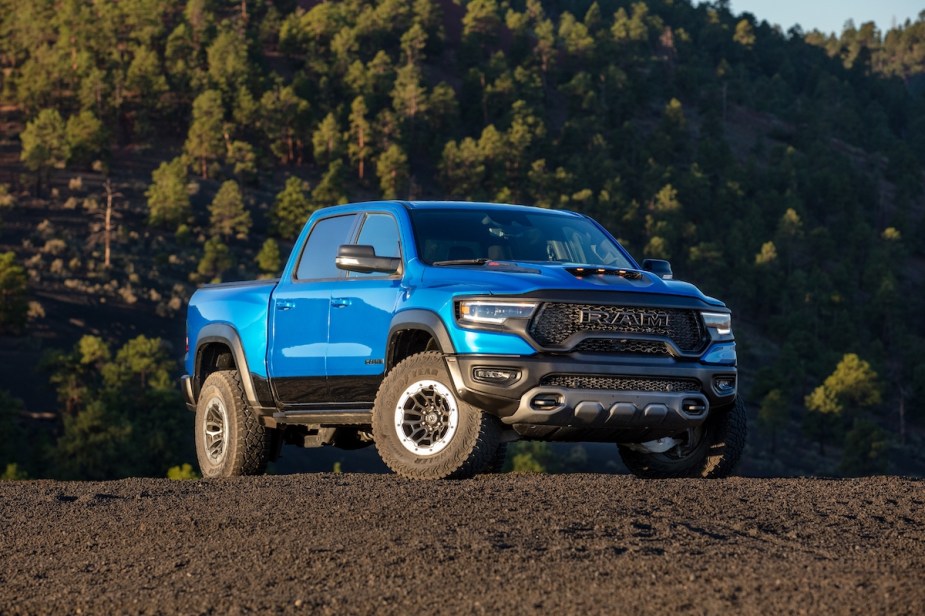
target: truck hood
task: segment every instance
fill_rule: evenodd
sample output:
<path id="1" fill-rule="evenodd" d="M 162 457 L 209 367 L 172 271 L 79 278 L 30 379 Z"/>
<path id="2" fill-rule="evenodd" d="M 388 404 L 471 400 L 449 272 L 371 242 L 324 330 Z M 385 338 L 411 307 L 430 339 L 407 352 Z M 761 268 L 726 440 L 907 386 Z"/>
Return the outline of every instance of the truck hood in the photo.
<path id="1" fill-rule="evenodd" d="M 445 287 L 471 287 L 481 294 L 500 295 L 520 295 L 542 290 L 585 291 L 617 291 L 625 293 L 657 294 L 699 299 L 711 305 L 724 306 L 719 300 L 705 295 L 695 286 L 685 282 L 662 279 L 652 273 L 640 270 L 603 267 L 577 264 L 548 264 L 500 261 L 486 263 L 482 265 L 461 265 L 429 266 L 424 268 L 422 283 L 426 287 L 435 289 Z"/>

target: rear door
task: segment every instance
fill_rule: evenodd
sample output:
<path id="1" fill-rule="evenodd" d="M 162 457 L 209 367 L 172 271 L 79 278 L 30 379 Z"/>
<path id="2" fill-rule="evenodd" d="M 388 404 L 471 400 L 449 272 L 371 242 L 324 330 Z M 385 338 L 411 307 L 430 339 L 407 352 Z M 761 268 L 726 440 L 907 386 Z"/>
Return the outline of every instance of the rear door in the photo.
<path id="1" fill-rule="evenodd" d="M 292 278 L 280 281 L 271 298 L 268 362 L 272 385 L 278 400 L 285 405 L 319 404 L 331 401 L 326 379 L 329 323 L 332 290 L 339 287 L 345 277 L 345 272 L 336 268 L 335 259 L 338 246 L 349 242 L 354 235 L 358 217 L 357 213 L 318 219 L 310 232 Z"/>
<path id="2" fill-rule="evenodd" d="M 332 293 L 327 368 L 329 392 L 332 401 L 344 403 L 372 403 L 383 376 L 388 332 L 401 291 L 401 271 L 393 275 L 377 273 L 367 274 L 349 272 L 345 278 L 339 281 Z M 371 212 L 363 215 L 356 244 L 373 246 L 377 256 L 402 258 L 402 250 L 397 220 L 388 212 Z"/>

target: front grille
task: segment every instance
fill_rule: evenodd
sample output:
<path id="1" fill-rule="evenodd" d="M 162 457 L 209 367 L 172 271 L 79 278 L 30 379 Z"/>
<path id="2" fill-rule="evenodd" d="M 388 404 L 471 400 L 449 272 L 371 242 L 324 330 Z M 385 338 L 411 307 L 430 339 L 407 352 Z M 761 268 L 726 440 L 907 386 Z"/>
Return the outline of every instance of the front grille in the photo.
<path id="1" fill-rule="evenodd" d="M 662 392 L 688 392 L 693 393 L 702 391 L 700 382 L 694 379 L 682 379 L 666 377 L 605 376 L 560 374 L 546 375 L 541 380 L 541 385 L 560 387 L 568 389 L 581 389 L 623 391 Z"/>
<path id="2" fill-rule="evenodd" d="M 653 308 L 564 303 L 545 303 L 530 324 L 529 332 L 539 345 L 547 347 L 562 345 L 569 337 L 578 332 L 596 332 L 614 334 L 628 333 L 669 337 L 684 353 L 698 352 L 703 347 L 705 340 L 705 331 L 697 311 L 688 309 Z M 591 318 L 582 319 L 583 314 Z"/>
<path id="3" fill-rule="evenodd" d="M 632 339 L 615 339 L 594 338 L 582 340 L 573 350 L 577 352 L 598 353 L 650 354 L 657 355 L 668 355 L 669 353 L 665 343 L 656 341 Z"/>

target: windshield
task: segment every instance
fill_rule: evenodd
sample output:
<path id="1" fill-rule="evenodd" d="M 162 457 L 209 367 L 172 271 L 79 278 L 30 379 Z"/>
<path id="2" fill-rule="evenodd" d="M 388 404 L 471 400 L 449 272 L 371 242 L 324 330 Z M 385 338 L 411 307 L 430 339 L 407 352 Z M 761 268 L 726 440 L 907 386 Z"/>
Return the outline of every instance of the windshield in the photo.
<path id="1" fill-rule="evenodd" d="M 418 251 L 421 259 L 430 264 L 446 264 L 474 262 L 481 260 L 569 263 L 627 268 L 633 267 L 620 250 L 615 242 L 586 218 L 566 216 L 543 211 L 531 212 L 507 210 L 480 210 L 474 209 L 416 209 L 411 211 Z"/>

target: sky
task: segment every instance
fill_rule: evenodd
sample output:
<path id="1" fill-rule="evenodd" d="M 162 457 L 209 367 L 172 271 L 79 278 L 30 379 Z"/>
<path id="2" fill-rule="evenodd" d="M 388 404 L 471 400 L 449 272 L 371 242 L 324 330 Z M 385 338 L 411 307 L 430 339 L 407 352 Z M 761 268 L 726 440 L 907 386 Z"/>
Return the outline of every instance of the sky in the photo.
<path id="1" fill-rule="evenodd" d="M 847 0 L 829 1 L 807 0 L 730 0 L 731 11 L 735 14 L 746 12 L 754 14 L 760 21 L 765 20 L 772 24 L 779 24 L 785 32 L 795 24 L 799 24 L 805 32 L 817 29 L 826 33 L 833 32 L 840 35 L 843 26 L 848 19 L 853 19 L 856 26 L 868 21 L 874 21 L 882 31 L 888 30 L 895 23 L 900 26 L 907 18 L 914 21 L 920 12 L 925 10 L 925 0 Z"/>

